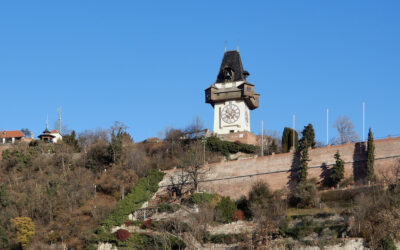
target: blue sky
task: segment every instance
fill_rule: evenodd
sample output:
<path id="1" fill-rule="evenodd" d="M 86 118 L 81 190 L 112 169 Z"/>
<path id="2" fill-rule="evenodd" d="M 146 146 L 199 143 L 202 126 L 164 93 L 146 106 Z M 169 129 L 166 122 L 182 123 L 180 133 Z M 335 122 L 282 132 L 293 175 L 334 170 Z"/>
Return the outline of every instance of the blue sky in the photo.
<path id="1" fill-rule="evenodd" d="M 226 43 L 228 49 L 235 49 L 238 42 L 244 66 L 251 74 L 248 80 L 256 85 L 256 91 L 260 93 L 260 107 L 251 113 L 252 131 L 259 134 L 261 119 L 265 129 L 281 131 L 292 124 L 292 115 L 296 114 L 296 128 L 300 129 L 309 123 L 314 125 L 318 139 L 325 142 L 325 109 L 330 109 L 330 137 L 336 136 L 332 125 L 337 116 L 346 115 L 351 118 L 360 137 L 362 132 L 362 102 L 366 102 L 366 127 L 372 127 L 376 137 L 400 134 L 398 110 L 399 106 L 400 74 L 400 1 L 99 1 L 92 1 L 3 1 L 0 5 L 0 129 L 12 130 L 28 127 L 37 135 L 44 130 L 47 113 L 52 127 L 57 117 L 57 107 L 62 106 L 64 123 L 71 129 L 82 131 L 86 129 L 107 128 L 115 121 L 125 122 L 136 142 L 156 135 L 167 126 L 183 128 L 197 115 L 203 119 L 205 126 L 212 129 L 213 110 L 210 105 L 204 103 L 204 89 L 215 81 Z"/>

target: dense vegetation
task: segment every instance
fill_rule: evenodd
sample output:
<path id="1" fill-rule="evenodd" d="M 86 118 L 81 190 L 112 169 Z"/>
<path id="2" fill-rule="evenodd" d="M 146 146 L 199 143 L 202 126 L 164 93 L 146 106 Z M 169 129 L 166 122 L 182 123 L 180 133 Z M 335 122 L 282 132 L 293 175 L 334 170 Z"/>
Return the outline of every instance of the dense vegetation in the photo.
<path id="1" fill-rule="evenodd" d="M 85 131 L 77 135 L 73 130 L 65 136 L 62 143 L 52 144 L 33 141 L 29 144 L 22 143 L 1 147 L 0 176 L 0 249 L 5 249 L 22 246 L 25 242 L 17 234 L 17 226 L 11 219 L 27 217 L 31 219 L 34 227 L 34 233 L 32 237 L 28 237 L 27 247 L 40 249 L 47 249 L 49 244 L 60 244 L 64 242 L 69 248 L 81 248 L 93 241 L 93 232 L 101 225 L 108 228 L 121 222 L 131 208 L 135 208 L 148 199 L 155 190 L 162 175 L 157 169 L 168 169 L 177 165 L 181 162 L 187 149 L 191 146 L 191 140 L 181 140 L 182 132 L 174 129 L 167 129 L 163 140 L 155 139 L 135 144 L 122 123 L 116 123 L 108 130 Z M 208 160 L 219 155 L 206 149 L 205 154 Z"/>

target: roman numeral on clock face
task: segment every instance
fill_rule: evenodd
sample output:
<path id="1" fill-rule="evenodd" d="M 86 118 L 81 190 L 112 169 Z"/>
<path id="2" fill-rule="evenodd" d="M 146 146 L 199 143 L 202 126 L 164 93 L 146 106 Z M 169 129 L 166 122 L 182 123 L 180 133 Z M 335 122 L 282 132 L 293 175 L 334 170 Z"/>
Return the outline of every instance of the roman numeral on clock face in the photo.
<path id="1" fill-rule="evenodd" d="M 222 120 L 227 123 L 230 124 L 234 123 L 235 122 L 239 119 L 240 115 L 240 111 L 238 106 L 234 104 L 231 103 L 227 105 L 222 109 Z"/>

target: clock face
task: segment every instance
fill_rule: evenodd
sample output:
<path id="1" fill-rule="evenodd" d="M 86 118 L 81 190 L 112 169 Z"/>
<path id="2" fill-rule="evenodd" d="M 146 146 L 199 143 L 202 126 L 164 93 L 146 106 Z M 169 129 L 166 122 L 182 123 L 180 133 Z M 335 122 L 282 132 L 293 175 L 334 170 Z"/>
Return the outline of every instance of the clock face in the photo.
<path id="1" fill-rule="evenodd" d="M 233 123 L 238 120 L 240 116 L 240 112 L 239 107 L 233 104 L 228 104 L 230 105 L 226 105 L 222 110 L 222 120 L 227 123 L 229 124 Z"/>

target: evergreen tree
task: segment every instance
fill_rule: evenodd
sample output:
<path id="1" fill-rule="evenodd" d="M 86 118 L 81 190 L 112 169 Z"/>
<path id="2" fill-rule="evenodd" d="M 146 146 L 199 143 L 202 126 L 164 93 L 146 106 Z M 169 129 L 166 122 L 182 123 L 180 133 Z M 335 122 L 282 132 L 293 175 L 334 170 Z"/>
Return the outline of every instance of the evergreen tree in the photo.
<path id="1" fill-rule="evenodd" d="M 291 128 L 287 127 L 285 127 L 282 136 L 282 150 L 281 148 L 282 153 L 286 153 L 290 151 L 290 150 L 293 146 L 293 133 L 295 133 L 295 149 L 297 149 L 298 145 L 298 133 Z"/>
<path id="2" fill-rule="evenodd" d="M 277 145 L 275 142 L 275 140 L 274 138 L 269 146 L 269 150 L 268 150 L 270 154 L 274 153 L 276 154 L 278 152 Z"/>
<path id="3" fill-rule="evenodd" d="M 123 138 L 122 129 L 118 129 L 116 130 L 112 130 L 111 137 L 110 150 L 111 158 L 113 163 L 117 163 L 120 159 L 122 155 L 122 146 Z"/>
<path id="4" fill-rule="evenodd" d="M 342 181 L 344 177 L 344 161 L 340 158 L 340 154 L 339 151 L 337 151 L 334 156 L 334 157 L 336 161 L 332 168 L 332 171 L 330 177 L 331 182 L 333 186 L 335 186 L 340 183 L 341 179 Z"/>
<path id="5" fill-rule="evenodd" d="M 304 183 L 307 181 L 308 171 L 308 162 L 310 161 L 308 153 L 308 147 L 305 147 L 300 153 L 300 162 L 299 177 L 299 181 L 300 183 Z M 307 143 L 307 139 L 303 142 Z M 306 143 L 305 145 L 307 145 Z"/>
<path id="6" fill-rule="evenodd" d="M 367 180 L 370 181 L 373 179 L 374 175 L 374 165 L 375 157 L 374 153 L 375 149 L 373 135 L 371 128 L 370 127 L 368 135 L 367 152 L 367 157 L 366 174 Z"/>
<path id="7" fill-rule="evenodd" d="M 299 142 L 299 144 L 300 150 L 305 147 L 308 147 L 315 148 L 316 143 L 315 140 L 315 133 L 312 124 L 307 124 L 309 125 L 305 126 L 302 132 L 302 137 Z M 307 145 L 306 146 L 305 141 L 307 141 Z"/>
<path id="8" fill-rule="evenodd" d="M 73 148 L 75 152 L 80 152 L 80 149 L 77 138 L 76 137 L 76 132 L 73 130 L 70 135 L 64 135 L 63 138 L 63 142 L 64 142 L 69 145 Z"/>

